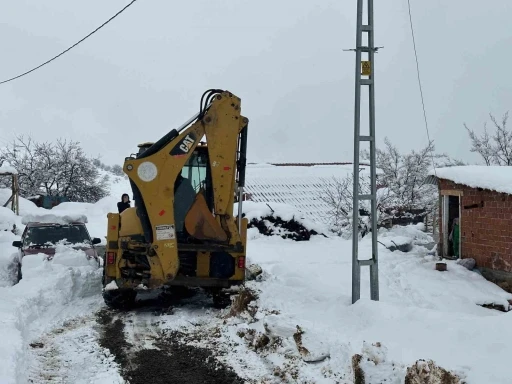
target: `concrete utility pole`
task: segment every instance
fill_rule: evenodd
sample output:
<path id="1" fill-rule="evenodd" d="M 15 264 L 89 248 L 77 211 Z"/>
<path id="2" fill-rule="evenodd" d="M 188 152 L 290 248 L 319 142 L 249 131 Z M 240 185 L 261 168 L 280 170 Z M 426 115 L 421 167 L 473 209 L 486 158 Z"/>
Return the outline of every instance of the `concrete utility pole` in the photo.
<path id="1" fill-rule="evenodd" d="M 354 132 L 354 158 L 353 213 L 352 274 L 352 304 L 360 299 L 360 284 L 361 266 L 370 266 L 370 287 L 372 300 L 379 301 L 378 264 L 376 200 L 376 187 L 375 124 L 374 57 L 375 52 L 378 48 L 374 48 L 373 0 L 358 0 L 357 5 L 356 58 L 355 81 L 355 109 Z M 372 258 L 367 260 L 359 260 L 358 255 L 359 228 L 359 204 L 360 200 L 371 200 L 371 213 Z M 370 159 L 371 189 L 370 194 L 362 194 L 359 188 L 360 142 L 370 142 Z M 369 134 L 362 136 L 360 131 L 361 107 L 361 85 L 369 86 Z M 363 1 L 367 3 L 367 24 L 363 24 Z M 368 45 L 362 46 L 363 33 L 367 33 Z M 361 61 L 361 52 L 368 53 L 368 60 Z"/>

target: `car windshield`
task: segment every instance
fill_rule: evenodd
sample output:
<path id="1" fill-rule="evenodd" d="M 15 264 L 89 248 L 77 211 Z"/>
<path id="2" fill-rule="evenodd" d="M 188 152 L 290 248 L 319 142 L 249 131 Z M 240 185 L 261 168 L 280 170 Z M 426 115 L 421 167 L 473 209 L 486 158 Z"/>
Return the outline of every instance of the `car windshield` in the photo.
<path id="1" fill-rule="evenodd" d="M 54 244 L 64 240 L 69 243 L 73 244 L 86 243 L 90 242 L 90 238 L 84 225 L 53 225 L 51 226 L 42 226 L 29 228 L 24 239 L 24 245 L 28 246 L 33 245 L 43 245 L 49 243 Z"/>

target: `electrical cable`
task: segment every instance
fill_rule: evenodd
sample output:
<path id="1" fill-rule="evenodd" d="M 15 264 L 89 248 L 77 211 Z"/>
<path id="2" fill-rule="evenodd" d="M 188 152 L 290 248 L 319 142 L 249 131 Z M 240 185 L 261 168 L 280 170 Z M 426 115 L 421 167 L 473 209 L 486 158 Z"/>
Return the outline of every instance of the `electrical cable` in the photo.
<path id="1" fill-rule="evenodd" d="M 410 0 L 407 0 L 408 5 L 408 9 L 412 38 L 415 57 L 417 72 L 417 76 L 420 93 L 423 111 L 425 126 L 427 134 L 427 137 L 429 141 L 429 146 L 431 142 L 427 119 L 425 106 L 420 76 L 419 63 L 417 53 L 413 24 L 412 20 Z M 433 154 L 431 149 L 432 166 L 433 164 L 434 172 L 437 179 L 437 176 L 434 158 Z"/>
<path id="2" fill-rule="evenodd" d="M 14 77 L 8 79 L 0 82 L 0 85 L 14 80 L 24 76 L 40 68 L 56 59 L 76 46 L 82 42 L 107 24 L 119 15 L 130 6 L 138 0 L 133 0 L 113 16 L 93 31 L 83 38 L 59 54 L 47 61 L 32 69 Z"/>
<path id="3" fill-rule="evenodd" d="M 206 113 L 207 111 L 208 106 L 211 102 L 211 98 L 216 94 L 221 93 L 224 91 L 220 89 L 209 89 L 203 93 L 200 103 L 200 111 L 199 118 L 202 119 Z M 203 103 L 203 98 L 205 102 Z M 206 95 L 206 99 L 204 99 L 205 97 Z"/>

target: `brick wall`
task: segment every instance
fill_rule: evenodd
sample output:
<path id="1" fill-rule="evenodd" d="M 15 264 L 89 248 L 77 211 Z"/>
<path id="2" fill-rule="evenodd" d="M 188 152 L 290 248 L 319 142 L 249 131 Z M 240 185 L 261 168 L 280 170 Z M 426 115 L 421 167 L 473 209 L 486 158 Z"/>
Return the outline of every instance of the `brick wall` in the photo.
<path id="1" fill-rule="evenodd" d="M 463 194 L 461 202 L 461 257 L 466 258 L 474 258 L 478 267 L 488 268 L 501 271 L 512 272 L 512 195 L 486 190 L 480 190 L 457 184 L 447 180 L 440 180 L 440 188 L 444 190 L 462 190 Z M 465 206 L 481 203 L 483 201 L 484 207 L 464 209 Z M 440 221 L 440 237 L 441 245 L 443 240 L 442 224 Z"/>

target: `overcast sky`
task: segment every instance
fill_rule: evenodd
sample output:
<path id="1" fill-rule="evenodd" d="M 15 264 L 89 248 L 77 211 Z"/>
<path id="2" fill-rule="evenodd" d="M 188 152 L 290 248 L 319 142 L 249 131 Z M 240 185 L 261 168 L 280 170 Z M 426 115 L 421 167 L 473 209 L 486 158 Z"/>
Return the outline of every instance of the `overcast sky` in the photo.
<path id="1" fill-rule="evenodd" d="M 8 142 L 16 134 L 30 134 L 38 140 L 51 140 L 62 137 L 78 140 L 91 155 L 101 155 L 104 162 L 122 164 L 125 156 L 136 151 L 137 144 L 144 141 L 155 141 L 196 113 L 202 93 L 209 88 L 227 89 L 242 98 L 242 113 L 250 119 L 248 160 L 260 162 L 352 161 L 354 86 L 354 53 L 342 50 L 354 47 L 356 0 L 334 0 L 194 0 L 178 2 L 165 0 L 139 0 L 120 16 L 80 45 L 50 64 L 22 78 L 0 86 L 0 143 Z M 509 1 L 473 2 L 462 0 L 411 0 L 429 127 L 438 150 L 472 162 L 480 160 L 469 152 L 470 145 L 463 123 L 481 132 L 490 112 L 500 116 L 510 108 L 512 79 L 509 74 L 512 40 Z M 37 65 L 65 49 L 93 30 L 127 4 L 127 0 L 90 0 L 86 2 L 63 0 L 3 0 L 0 15 L 0 80 L 12 77 Z M 376 56 L 376 121 L 378 144 L 387 136 L 402 150 L 419 149 L 427 144 L 405 0 L 379 1 L 375 2 L 375 45 L 384 47 Z"/>

